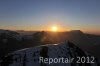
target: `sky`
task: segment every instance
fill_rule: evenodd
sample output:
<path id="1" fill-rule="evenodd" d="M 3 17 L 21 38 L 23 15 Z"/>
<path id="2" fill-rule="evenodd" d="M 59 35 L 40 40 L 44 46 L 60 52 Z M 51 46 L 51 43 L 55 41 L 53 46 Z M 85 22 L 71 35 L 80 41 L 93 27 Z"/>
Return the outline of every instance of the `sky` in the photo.
<path id="1" fill-rule="evenodd" d="M 52 25 L 57 25 L 59 29 L 63 31 L 72 30 L 81 30 L 85 32 L 99 33 L 100 35 L 100 0 L 0 0 L 0 29 L 4 29 L 19 30 L 49 30 Z"/>

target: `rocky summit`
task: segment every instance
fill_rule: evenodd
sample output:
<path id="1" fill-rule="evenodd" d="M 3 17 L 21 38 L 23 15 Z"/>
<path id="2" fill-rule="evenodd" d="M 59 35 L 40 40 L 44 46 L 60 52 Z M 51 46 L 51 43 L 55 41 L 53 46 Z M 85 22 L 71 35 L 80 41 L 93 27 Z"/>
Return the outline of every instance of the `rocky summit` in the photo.
<path id="1" fill-rule="evenodd" d="M 12 53 L 10 53 L 4 57 L 4 58 L 0 60 L 0 66 L 99 66 L 99 62 L 98 59 L 91 55 L 90 55 L 86 52 L 82 50 L 76 46 L 72 43 L 68 41 L 64 42 L 58 44 L 55 44 L 43 45 L 35 47 L 29 48 L 24 49 L 16 51 Z"/>

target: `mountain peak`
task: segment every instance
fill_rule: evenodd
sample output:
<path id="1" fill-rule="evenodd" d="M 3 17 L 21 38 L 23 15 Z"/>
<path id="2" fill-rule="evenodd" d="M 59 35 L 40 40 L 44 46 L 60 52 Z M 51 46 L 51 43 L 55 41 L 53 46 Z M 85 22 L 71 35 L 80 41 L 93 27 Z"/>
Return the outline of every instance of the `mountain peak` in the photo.
<path id="1" fill-rule="evenodd" d="M 1 66 L 49 66 L 47 65 L 54 66 L 99 66 L 96 59 L 94 62 L 95 63 L 87 63 L 89 64 L 85 63 L 77 63 L 77 59 L 75 58 L 80 57 L 92 57 L 85 52 L 76 46 L 72 43 L 68 41 L 65 42 L 57 44 L 53 44 L 52 46 L 52 44 L 46 45 L 44 45 L 36 47 L 25 49 L 18 51 L 16 51 L 8 55 L 4 58 L 1 60 L 0 65 Z M 59 58 L 63 58 L 64 59 L 64 58 L 67 60 L 65 64 L 64 60 L 63 61 L 62 63 L 61 61 L 57 62 L 57 58 L 59 61 Z M 43 58 L 45 59 L 49 59 L 50 60 L 49 62 L 48 60 L 46 60 L 46 64 L 44 61 L 39 61 Z M 56 63 L 52 61 L 52 62 L 51 64 L 50 61 L 51 61 L 50 59 L 51 57 L 53 61 L 55 59 L 56 59 Z M 71 61 L 70 63 L 67 59 L 73 59 L 72 63 Z"/>
<path id="2" fill-rule="evenodd" d="M 84 33 L 80 30 L 71 30 L 70 33 L 77 34 L 82 34 Z"/>

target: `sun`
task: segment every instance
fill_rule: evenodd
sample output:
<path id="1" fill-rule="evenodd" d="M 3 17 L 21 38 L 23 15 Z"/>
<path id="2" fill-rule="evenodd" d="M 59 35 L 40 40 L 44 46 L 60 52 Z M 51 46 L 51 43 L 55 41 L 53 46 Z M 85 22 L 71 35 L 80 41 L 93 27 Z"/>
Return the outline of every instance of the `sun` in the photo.
<path id="1" fill-rule="evenodd" d="M 58 31 L 58 27 L 56 26 L 52 26 L 51 28 L 52 32 L 57 32 Z"/>

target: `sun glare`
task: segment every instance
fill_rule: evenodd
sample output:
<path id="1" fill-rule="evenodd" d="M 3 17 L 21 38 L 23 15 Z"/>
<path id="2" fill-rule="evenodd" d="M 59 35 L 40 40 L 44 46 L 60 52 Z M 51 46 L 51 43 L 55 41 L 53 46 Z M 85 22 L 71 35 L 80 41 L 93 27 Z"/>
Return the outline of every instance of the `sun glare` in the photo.
<path id="1" fill-rule="evenodd" d="M 51 28 L 52 32 L 57 32 L 58 30 L 57 26 L 52 26 Z"/>

